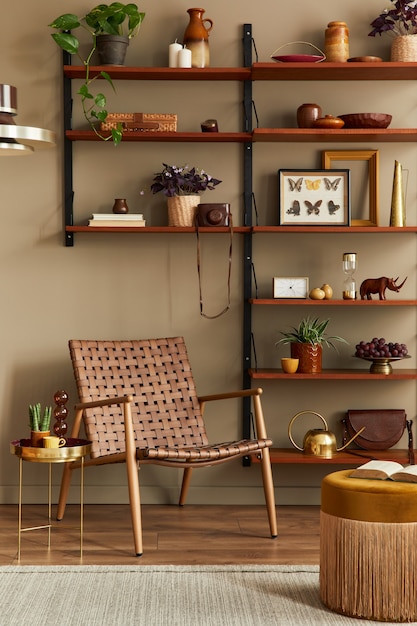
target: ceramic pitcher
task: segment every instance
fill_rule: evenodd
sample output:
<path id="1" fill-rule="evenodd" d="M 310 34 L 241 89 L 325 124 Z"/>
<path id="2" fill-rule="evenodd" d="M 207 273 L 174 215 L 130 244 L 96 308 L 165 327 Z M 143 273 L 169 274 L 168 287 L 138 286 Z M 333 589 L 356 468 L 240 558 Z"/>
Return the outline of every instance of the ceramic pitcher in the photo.
<path id="1" fill-rule="evenodd" d="M 192 54 L 192 67 L 199 68 L 208 67 L 210 62 L 209 45 L 208 37 L 213 25 L 213 21 L 207 18 L 203 18 L 206 9 L 198 8 L 191 8 L 187 10 L 190 20 L 184 34 L 183 41 L 184 46 L 190 50 Z"/>

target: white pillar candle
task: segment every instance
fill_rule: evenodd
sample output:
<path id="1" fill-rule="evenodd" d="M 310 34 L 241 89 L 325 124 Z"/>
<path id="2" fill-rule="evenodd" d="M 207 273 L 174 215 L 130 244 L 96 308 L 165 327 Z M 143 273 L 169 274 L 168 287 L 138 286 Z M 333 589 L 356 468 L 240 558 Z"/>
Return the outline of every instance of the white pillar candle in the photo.
<path id="1" fill-rule="evenodd" d="M 169 45 L 169 67 L 178 67 L 178 55 L 182 48 L 181 44 L 177 43 L 177 39 L 175 42 Z"/>
<path id="2" fill-rule="evenodd" d="M 178 67 L 185 68 L 191 68 L 192 66 L 192 55 L 191 50 L 190 50 L 185 47 L 178 52 Z"/>

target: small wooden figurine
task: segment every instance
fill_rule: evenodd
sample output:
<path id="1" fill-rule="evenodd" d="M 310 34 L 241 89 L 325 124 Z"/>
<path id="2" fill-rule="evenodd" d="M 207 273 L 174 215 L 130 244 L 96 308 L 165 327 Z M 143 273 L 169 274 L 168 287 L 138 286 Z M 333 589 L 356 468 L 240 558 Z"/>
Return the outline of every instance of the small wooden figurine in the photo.
<path id="1" fill-rule="evenodd" d="M 399 277 L 395 278 L 397 279 L 383 277 L 371 279 L 370 278 L 363 281 L 360 287 L 360 295 L 362 300 L 366 299 L 371 300 L 372 298 L 372 294 L 379 294 L 379 300 L 386 300 L 385 293 L 386 289 L 391 290 L 389 291 L 399 292 L 402 287 L 407 279 L 407 278 L 399 285 L 395 284 Z"/>

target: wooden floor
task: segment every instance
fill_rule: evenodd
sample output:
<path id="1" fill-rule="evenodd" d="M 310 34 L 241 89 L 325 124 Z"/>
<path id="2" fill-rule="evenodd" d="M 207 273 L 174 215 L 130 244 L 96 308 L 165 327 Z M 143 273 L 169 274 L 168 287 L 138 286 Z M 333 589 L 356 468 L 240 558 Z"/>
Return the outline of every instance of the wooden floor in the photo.
<path id="1" fill-rule="evenodd" d="M 44 529 L 22 533 L 20 565 L 122 565 L 195 564 L 319 564 L 319 506 L 278 506 L 278 539 L 270 539 L 265 507 L 261 506 L 203 506 L 187 505 L 183 507 L 174 506 L 146 505 L 142 507 L 144 534 L 144 555 L 139 558 L 134 555 L 133 538 L 130 522 L 130 511 L 128 505 L 86 505 L 84 513 L 84 547 L 82 560 L 80 556 L 79 507 L 69 505 L 63 522 L 54 522 L 51 534 L 51 549 L 47 545 L 48 531 Z M 17 534 L 18 510 L 16 505 L 0 505 L 0 566 L 17 564 L 18 538 Z M 24 505 L 23 510 L 23 528 L 46 524 L 47 507 L 43 505 Z"/>

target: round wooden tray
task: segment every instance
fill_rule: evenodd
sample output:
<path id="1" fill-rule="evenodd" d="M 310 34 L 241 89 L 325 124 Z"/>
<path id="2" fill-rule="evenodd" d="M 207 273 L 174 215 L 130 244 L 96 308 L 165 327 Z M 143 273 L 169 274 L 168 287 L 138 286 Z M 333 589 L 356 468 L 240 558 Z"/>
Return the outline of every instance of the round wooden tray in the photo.
<path id="1" fill-rule="evenodd" d="M 79 459 L 90 453 L 92 443 L 88 440 L 71 438 L 67 438 L 67 445 L 60 448 L 53 448 L 31 447 L 31 439 L 21 439 L 15 440 L 10 443 L 10 452 L 26 461 L 39 462 L 51 462 L 56 463 L 74 461 Z"/>

